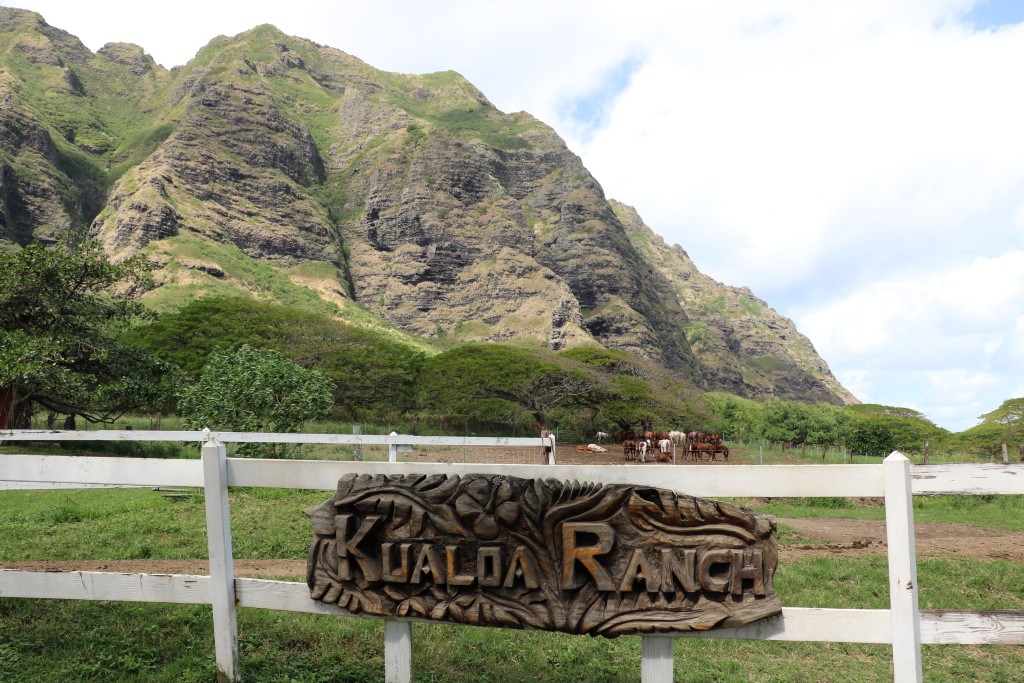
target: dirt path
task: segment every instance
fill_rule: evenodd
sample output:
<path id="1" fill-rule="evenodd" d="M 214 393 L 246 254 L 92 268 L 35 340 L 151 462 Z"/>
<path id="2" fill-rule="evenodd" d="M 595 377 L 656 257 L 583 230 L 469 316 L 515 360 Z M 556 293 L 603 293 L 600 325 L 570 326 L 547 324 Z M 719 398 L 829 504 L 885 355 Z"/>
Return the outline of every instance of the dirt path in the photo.
<path id="1" fill-rule="evenodd" d="M 777 522 L 790 527 L 802 542 L 780 546 L 782 559 L 826 555 L 855 555 L 867 552 L 886 553 L 885 521 L 877 520 L 858 520 L 827 518 L 813 519 L 796 519 L 778 518 Z M 1006 559 L 1024 562 L 1024 532 L 983 530 L 965 525 L 928 522 L 917 522 L 915 526 L 915 544 L 918 557 L 969 557 L 989 559 Z"/>

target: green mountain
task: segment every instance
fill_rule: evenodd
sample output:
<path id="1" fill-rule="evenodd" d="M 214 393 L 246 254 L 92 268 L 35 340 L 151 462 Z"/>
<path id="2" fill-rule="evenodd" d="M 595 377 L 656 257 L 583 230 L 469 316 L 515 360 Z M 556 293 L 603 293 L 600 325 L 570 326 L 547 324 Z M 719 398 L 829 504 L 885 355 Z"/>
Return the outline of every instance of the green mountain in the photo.
<path id="1" fill-rule="evenodd" d="M 155 266 L 153 288 L 137 294 L 157 311 L 175 310 L 196 297 L 242 291 L 254 297 L 332 315 L 343 321 L 384 331 L 403 343 L 424 348 L 468 340 L 512 341 L 554 348 L 595 345 L 631 350 L 680 374 L 702 389 L 840 403 L 854 402 L 804 336 L 748 290 L 727 287 L 702 276 L 680 247 L 668 248 L 629 207 L 608 201 L 597 181 L 551 128 L 526 113 L 504 114 L 457 72 L 403 75 L 380 71 L 340 51 L 262 25 L 235 37 L 216 37 L 184 67 L 166 71 L 135 45 L 110 44 L 94 53 L 32 12 L 3 7 L 0 15 L 0 248 L 88 233 L 98 238 L 115 261 L 142 251 Z"/>

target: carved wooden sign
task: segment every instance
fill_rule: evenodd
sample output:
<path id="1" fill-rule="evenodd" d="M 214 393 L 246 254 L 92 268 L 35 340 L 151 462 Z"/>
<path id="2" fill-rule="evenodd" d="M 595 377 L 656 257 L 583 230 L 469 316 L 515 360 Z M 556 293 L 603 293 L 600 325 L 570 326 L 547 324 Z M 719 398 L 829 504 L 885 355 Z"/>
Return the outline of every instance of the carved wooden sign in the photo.
<path id="1" fill-rule="evenodd" d="M 746 508 L 637 485 L 607 485 L 472 474 L 463 476 L 431 475 L 347 475 L 339 481 L 335 495 L 323 505 L 306 510 L 316 531 L 309 555 L 307 578 L 312 598 L 353 612 L 385 617 L 406 616 L 476 625 L 530 628 L 607 636 L 664 631 L 702 630 L 742 625 L 782 612 L 772 584 L 778 557 L 774 523 Z"/>

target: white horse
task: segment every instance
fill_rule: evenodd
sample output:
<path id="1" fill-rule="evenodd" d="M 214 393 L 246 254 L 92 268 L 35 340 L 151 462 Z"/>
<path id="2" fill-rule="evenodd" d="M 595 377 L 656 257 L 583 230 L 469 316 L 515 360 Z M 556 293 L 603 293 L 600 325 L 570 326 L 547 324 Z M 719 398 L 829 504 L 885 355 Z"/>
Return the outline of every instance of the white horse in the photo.
<path id="1" fill-rule="evenodd" d="M 595 439 L 597 443 L 602 443 L 606 442 L 609 438 L 609 434 L 605 432 L 599 431 L 595 433 Z"/>
<path id="2" fill-rule="evenodd" d="M 668 434 L 669 439 L 672 443 L 672 444 L 677 446 L 684 441 L 685 437 L 685 433 L 681 431 L 670 431 Z"/>

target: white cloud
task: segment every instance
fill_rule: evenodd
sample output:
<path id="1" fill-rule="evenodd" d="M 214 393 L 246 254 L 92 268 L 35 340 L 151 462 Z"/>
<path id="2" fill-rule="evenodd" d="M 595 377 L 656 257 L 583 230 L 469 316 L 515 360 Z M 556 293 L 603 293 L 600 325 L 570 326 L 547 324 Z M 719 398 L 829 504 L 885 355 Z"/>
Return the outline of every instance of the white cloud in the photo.
<path id="1" fill-rule="evenodd" d="M 1013 64 L 1024 58 L 1024 26 L 992 33 L 970 33 L 955 25 L 940 27 L 920 20 L 919 3 L 886 3 L 887 12 L 872 4 L 848 17 L 822 13 L 819 3 L 804 3 L 811 11 L 793 16 L 750 37 L 740 21 L 723 30 L 651 47 L 647 60 L 614 110 L 609 125 L 581 153 L 609 192 L 639 206 L 642 215 L 671 241 L 680 241 L 703 268 L 725 282 L 749 284 L 758 292 L 788 296 L 811 276 L 833 279 L 837 263 L 846 263 L 846 276 L 856 278 L 861 260 L 880 269 L 914 256 L 953 259 L 954 253 L 943 256 L 942 242 L 958 248 L 976 241 L 978 230 L 995 232 L 999 227 L 971 225 L 973 219 L 1012 198 L 1015 213 L 1024 184 L 1024 128 L 1015 123 L 1024 108 L 1024 93 L 1013 87 Z"/>
<path id="2" fill-rule="evenodd" d="M 836 368 L 858 368 L 855 376 L 837 372 L 841 381 L 856 377 L 856 387 L 847 385 L 863 401 L 918 408 L 934 419 L 963 428 L 973 423 L 973 418 L 998 406 L 1004 400 L 1014 396 L 1024 371 L 1024 347 L 1020 333 L 1024 324 L 1019 313 L 1024 296 L 1024 251 L 1015 251 L 996 258 L 979 258 L 942 272 L 903 274 L 886 279 L 797 315 L 798 326 L 813 340 L 819 352 Z"/>

